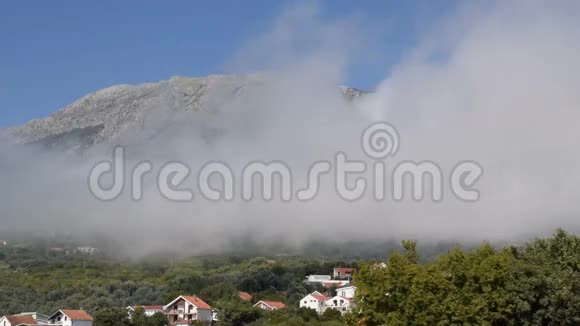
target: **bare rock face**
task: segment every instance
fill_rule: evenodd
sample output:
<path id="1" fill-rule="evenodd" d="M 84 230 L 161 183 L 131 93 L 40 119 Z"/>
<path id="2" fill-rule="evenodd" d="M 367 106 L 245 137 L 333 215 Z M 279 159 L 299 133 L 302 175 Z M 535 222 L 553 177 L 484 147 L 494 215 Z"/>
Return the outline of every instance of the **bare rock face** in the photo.
<path id="1" fill-rule="evenodd" d="M 211 75 L 213 76 L 195 78 L 175 77 L 165 81 L 139 85 L 118 85 L 89 94 L 46 118 L 31 121 L 25 125 L 8 129 L 3 132 L 20 143 L 35 144 L 50 148 L 69 150 L 83 150 L 98 144 L 124 144 L 137 139 L 144 140 L 155 137 L 166 130 L 182 124 L 204 128 L 211 134 L 211 126 L 207 124 L 215 110 L 222 102 L 235 97 L 247 88 L 258 87 L 265 81 L 258 75 Z M 341 95 L 349 101 L 364 95 L 363 91 L 341 86 L 337 95 Z"/>

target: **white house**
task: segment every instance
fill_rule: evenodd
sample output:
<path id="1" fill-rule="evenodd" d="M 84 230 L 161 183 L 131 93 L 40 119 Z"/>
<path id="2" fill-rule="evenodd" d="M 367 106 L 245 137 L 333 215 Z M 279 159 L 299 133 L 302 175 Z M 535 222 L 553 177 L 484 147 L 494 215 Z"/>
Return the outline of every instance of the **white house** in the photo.
<path id="1" fill-rule="evenodd" d="M 191 296 L 181 295 L 165 306 L 163 308 L 164 312 L 168 318 L 170 326 L 179 325 L 193 321 L 210 322 L 212 321 L 212 307 L 197 296 Z"/>
<path id="2" fill-rule="evenodd" d="M 74 326 L 92 326 L 93 318 L 88 313 L 83 310 L 60 310 L 49 317 L 49 325 Z"/>
<path id="3" fill-rule="evenodd" d="M 322 314 L 326 308 L 325 303 L 329 298 L 322 294 L 316 291 L 314 292 L 309 294 L 300 300 L 300 308 L 307 308 L 315 310 L 318 314 Z"/>
<path id="4" fill-rule="evenodd" d="M 77 247 L 76 250 L 77 253 L 92 255 L 98 252 L 98 249 L 93 247 L 81 246 L 83 247 Z"/>
<path id="5" fill-rule="evenodd" d="M 343 314 L 347 312 L 351 311 L 351 309 L 355 307 L 355 304 L 352 298 L 348 298 L 340 296 L 336 295 L 338 296 L 336 296 L 325 301 L 325 304 L 326 308 L 338 310 L 339 311 Z"/>
<path id="6" fill-rule="evenodd" d="M 263 300 L 258 302 L 253 306 L 264 310 L 265 310 L 269 311 L 281 309 L 285 308 L 287 306 L 283 303 L 284 302 Z"/>
<path id="7" fill-rule="evenodd" d="M 305 282 L 310 283 L 322 283 L 330 281 L 332 279 L 330 275 L 310 275 L 306 277 Z"/>
<path id="8" fill-rule="evenodd" d="M 15 326 L 22 325 L 20 326 L 39 325 L 43 325 L 48 324 L 48 317 L 44 315 L 33 312 L 34 313 L 23 313 L 15 315 L 9 315 L 0 317 L 0 326 Z"/>
<path id="9" fill-rule="evenodd" d="M 344 287 L 336 289 L 337 296 L 339 296 L 352 299 L 353 297 L 354 299 L 357 288 L 354 286 L 346 286 L 348 287 Z"/>
<path id="10" fill-rule="evenodd" d="M 152 316 L 156 313 L 161 312 L 159 313 L 164 313 L 164 306 L 162 305 L 150 305 L 148 306 L 130 306 L 125 309 L 129 312 L 129 317 L 131 317 L 134 312 L 139 308 L 143 308 L 144 312 L 144 314 L 148 317 Z"/>

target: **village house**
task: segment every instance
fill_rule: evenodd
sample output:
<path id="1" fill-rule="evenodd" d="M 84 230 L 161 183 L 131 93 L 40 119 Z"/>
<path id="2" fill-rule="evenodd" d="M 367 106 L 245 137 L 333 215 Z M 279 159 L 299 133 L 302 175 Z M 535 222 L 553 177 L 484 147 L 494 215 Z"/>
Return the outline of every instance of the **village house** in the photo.
<path id="1" fill-rule="evenodd" d="M 276 301 L 272 301 L 262 300 L 258 302 L 253 306 L 264 310 L 271 311 L 285 308 L 287 306 L 282 302 Z"/>
<path id="2" fill-rule="evenodd" d="M 253 296 L 252 295 L 246 292 L 239 292 L 239 297 L 243 300 L 249 302 L 251 302 L 253 298 Z"/>
<path id="3" fill-rule="evenodd" d="M 338 280 L 345 279 L 352 279 L 353 274 L 356 270 L 353 268 L 334 268 L 333 271 L 333 278 Z"/>
<path id="4" fill-rule="evenodd" d="M 328 282 L 332 280 L 332 277 L 329 275 L 310 275 L 306 277 L 304 282 L 309 283 L 321 283 Z"/>
<path id="5" fill-rule="evenodd" d="M 318 314 L 322 314 L 326 308 L 325 304 L 327 300 L 329 300 L 330 299 L 326 296 L 316 291 L 314 292 L 309 294 L 300 300 L 300 304 L 299 307 L 302 308 L 307 308 L 315 310 Z"/>
<path id="6" fill-rule="evenodd" d="M 23 313 L 15 315 L 4 316 L 0 318 L 0 326 L 16 326 L 20 325 L 25 326 L 40 325 L 44 325 L 48 324 L 48 316 L 39 313 L 33 312 L 26 312 L 28 313 Z"/>
<path id="7" fill-rule="evenodd" d="M 357 288 L 354 286 L 346 286 L 348 287 L 344 287 L 336 289 L 336 291 L 337 295 L 342 297 L 349 298 L 351 299 L 355 297 L 355 295 Z"/>
<path id="8" fill-rule="evenodd" d="M 74 326 L 92 326 L 93 318 L 88 313 L 83 310 L 63 310 L 56 311 L 52 316 L 49 317 L 49 325 Z"/>
<path id="9" fill-rule="evenodd" d="M 97 253 L 98 251 L 98 249 L 93 247 L 83 246 L 79 247 L 77 247 L 75 252 L 80 254 L 93 255 Z"/>
<path id="10" fill-rule="evenodd" d="M 352 298 L 348 298 L 340 296 L 338 296 L 338 295 L 334 297 L 327 300 L 326 300 L 324 304 L 327 309 L 333 309 L 339 311 L 343 314 L 347 313 L 347 312 L 351 311 L 351 309 L 355 307 L 355 304 Z"/>
<path id="11" fill-rule="evenodd" d="M 128 311 L 129 317 L 130 319 L 132 315 L 138 308 L 142 308 L 144 310 L 144 314 L 148 317 L 152 316 L 156 313 L 164 313 L 164 306 L 162 305 L 150 305 L 146 306 L 130 306 L 125 309 Z"/>
<path id="12" fill-rule="evenodd" d="M 316 291 L 302 298 L 299 305 L 300 308 L 307 308 L 315 310 L 318 314 L 322 314 L 327 309 L 334 309 L 339 311 L 344 314 L 355 307 L 355 303 L 353 300 L 356 292 L 356 288 L 354 285 L 336 289 L 337 296 L 330 298 Z"/>
<path id="13" fill-rule="evenodd" d="M 167 315 L 170 326 L 177 325 L 182 325 L 191 323 L 192 321 L 211 322 L 213 316 L 212 311 L 212 307 L 197 296 L 193 296 L 181 295 L 165 306 L 163 308 L 165 314 Z"/>

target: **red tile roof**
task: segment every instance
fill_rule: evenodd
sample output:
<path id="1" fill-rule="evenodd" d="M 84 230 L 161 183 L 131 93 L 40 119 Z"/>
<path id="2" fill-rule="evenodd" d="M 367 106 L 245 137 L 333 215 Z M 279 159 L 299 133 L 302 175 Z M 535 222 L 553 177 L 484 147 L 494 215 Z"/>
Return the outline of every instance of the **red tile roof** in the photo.
<path id="1" fill-rule="evenodd" d="M 272 308 L 276 308 L 281 309 L 286 307 L 286 305 L 282 302 L 276 301 L 272 301 L 262 300 L 261 302 L 267 305 Z"/>
<path id="2" fill-rule="evenodd" d="M 61 312 L 67 316 L 72 320 L 77 320 L 92 321 L 93 319 L 88 313 L 83 310 L 60 310 Z"/>
<path id="3" fill-rule="evenodd" d="M 353 268 L 334 268 L 335 271 L 343 272 L 347 273 L 351 273 L 355 271 L 355 269 Z"/>
<path id="4" fill-rule="evenodd" d="M 251 301 L 253 297 L 252 295 L 246 292 L 239 292 L 239 297 L 244 300 L 247 301 Z"/>
<path id="5" fill-rule="evenodd" d="M 10 316 L 6 316 L 11 325 L 16 326 L 16 325 L 25 324 L 34 325 L 37 323 L 33 316 L 29 315 L 14 315 Z"/>
<path id="6" fill-rule="evenodd" d="M 187 296 L 183 295 L 181 297 L 195 306 L 199 309 L 203 309 L 210 310 L 213 308 L 205 302 L 203 300 L 196 296 Z"/>
<path id="7" fill-rule="evenodd" d="M 315 292 L 316 293 L 311 293 L 311 297 L 312 296 L 318 300 L 319 301 L 325 301 L 329 299 L 329 298 L 319 293 Z"/>

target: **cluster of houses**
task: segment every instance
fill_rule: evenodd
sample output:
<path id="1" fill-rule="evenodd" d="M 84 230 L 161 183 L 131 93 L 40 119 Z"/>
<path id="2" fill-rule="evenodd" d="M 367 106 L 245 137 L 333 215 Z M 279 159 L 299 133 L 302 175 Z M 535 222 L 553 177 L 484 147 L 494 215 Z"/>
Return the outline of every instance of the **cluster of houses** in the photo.
<path id="1" fill-rule="evenodd" d="M 353 299 L 357 288 L 349 285 L 353 274 L 355 270 L 350 268 L 335 268 L 332 275 L 309 275 L 304 282 L 309 283 L 318 283 L 329 290 L 324 293 L 316 291 L 301 299 L 299 306 L 313 309 L 320 315 L 327 309 L 335 309 L 344 314 L 356 307 Z M 201 322 L 210 323 L 217 320 L 217 312 L 208 304 L 198 297 L 193 295 L 182 295 L 165 305 L 131 306 L 126 308 L 130 319 L 137 309 L 142 308 L 146 316 L 152 316 L 157 313 L 162 313 L 168 318 L 168 326 L 188 326 L 195 322 Z M 69 326 L 92 326 L 93 318 L 83 310 L 68 310 L 64 309 L 56 311 L 53 315 L 49 316 L 34 312 L 0 317 L 0 326 L 44 326 L 48 325 Z M 278 301 L 261 300 L 252 305 L 257 308 L 270 311 L 286 308 L 285 303 Z M 253 302 L 253 296 L 246 292 L 239 292 L 239 296 L 243 301 Z M 329 295 L 335 288 L 336 296 Z"/>
<path id="2" fill-rule="evenodd" d="M 335 309 L 343 314 L 351 311 L 351 310 L 357 306 L 353 300 L 356 292 L 356 288 L 354 285 L 336 289 L 336 296 L 331 297 L 326 294 L 323 294 L 317 291 L 309 294 L 300 300 L 300 307 L 309 308 L 315 310 L 318 314 L 322 314 L 328 309 Z"/>
<path id="3" fill-rule="evenodd" d="M 316 291 L 309 294 L 300 300 L 299 307 L 309 308 L 315 310 L 318 314 L 322 314 L 328 309 L 335 309 L 343 314 L 348 312 L 355 308 L 355 302 L 353 301 L 356 291 L 356 286 L 350 286 L 350 281 L 355 271 L 353 268 L 334 268 L 333 275 L 311 275 L 306 277 L 305 282 L 310 283 L 319 283 L 324 287 L 328 289 L 336 288 L 334 296 L 330 290 L 324 293 Z"/>
<path id="4" fill-rule="evenodd" d="M 92 326 L 93 318 L 88 313 L 83 310 L 68 310 L 64 309 L 56 311 L 53 315 L 49 316 L 34 312 L 26 313 L 15 315 L 4 316 L 0 318 L 0 326 L 38 326 L 42 325 L 77 326 Z"/>

